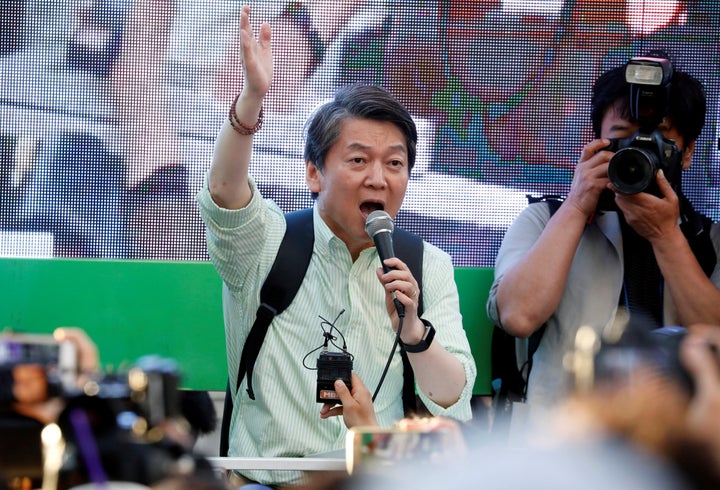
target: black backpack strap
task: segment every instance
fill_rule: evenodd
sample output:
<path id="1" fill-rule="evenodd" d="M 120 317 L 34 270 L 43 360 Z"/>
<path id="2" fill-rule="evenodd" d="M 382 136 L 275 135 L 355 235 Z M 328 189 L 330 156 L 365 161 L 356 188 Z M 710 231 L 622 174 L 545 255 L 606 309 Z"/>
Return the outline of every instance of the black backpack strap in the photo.
<path id="1" fill-rule="evenodd" d="M 401 229 L 396 228 L 393 233 L 393 242 L 395 251 L 398 257 L 407 264 L 410 270 L 417 282 L 419 287 L 418 310 L 418 316 L 422 315 L 424 309 L 422 289 L 423 281 L 423 262 L 424 244 L 422 238 L 414 234 Z"/>
<path id="2" fill-rule="evenodd" d="M 230 422 L 232 417 L 233 407 L 232 392 L 230 382 L 228 378 L 225 396 L 220 431 L 219 456 L 224 457 L 228 457 Z"/>
<path id="3" fill-rule="evenodd" d="M 530 194 L 527 194 L 526 197 L 528 199 L 528 203 L 531 204 L 538 202 L 546 202 L 549 208 L 551 217 L 555 213 L 563 202 L 565 198 L 563 196 L 552 194 L 538 196 Z"/>
<path id="4" fill-rule="evenodd" d="M 243 376 L 247 374 L 247 393 L 251 399 L 255 399 L 252 387 L 252 376 L 253 368 L 263 342 L 273 318 L 284 311 L 292 302 L 304 279 L 312 254 L 314 242 L 313 215 L 313 208 L 303 209 L 286 215 L 287 228 L 273 266 L 261 289 L 260 296 L 260 306 L 257 311 L 256 318 L 244 345 L 239 367 L 236 389 L 239 389 Z"/>
<path id="5" fill-rule="evenodd" d="M 421 316 L 424 309 L 422 289 L 422 271 L 424 247 L 422 239 L 418 236 L 401 229 L 395 228 L 393 235 L 393 242 L 396 254 L 401 260 L 407 264 L 418 284 L 420 292 L 418 300 L 418 316 Z M 403 402 L 404 412 L 407 417 L 416 414 L 418 410 L 417 395 L 416 397 L 414 374 L 406 352 L 401 343 L 401 355 L 403 363 Z"/>
<path id="6" fill-rule="evenodd" d="M 252 374 L 254 365 L 270 325 L 274 317 L 282 312 L 290 305 L 302 283 L 311 258 L 314 244 L 313 209 L 308 208 L 285 215 L 287 227 L 274 263 L 261 289 L 260 296 L 260 306 L 257 311 L 255 321 L 244 344 L 238 369 L 236 391 L 238 390 L 243 379 L 247 373 L 247 393 L 254 401 L 255 397 L 252 387 Z M 229 445 L 229 428 L 233 407 L 231 386 L 228 381 L 220 435 L 220 455 L 226 457 Z"/>
<path id="7" fill-rule="evenodd" d="M 702 230 L 697 235 L 691 236 L 687 235 L 689 244 L 701 267 L 707 276 L 711 277 L 717 263 L 718 258 L 715 249 L 711 236 L 711 229 L 713 225 L 713 221 L 705 216 L 701 216 L 702 226 Z"/>

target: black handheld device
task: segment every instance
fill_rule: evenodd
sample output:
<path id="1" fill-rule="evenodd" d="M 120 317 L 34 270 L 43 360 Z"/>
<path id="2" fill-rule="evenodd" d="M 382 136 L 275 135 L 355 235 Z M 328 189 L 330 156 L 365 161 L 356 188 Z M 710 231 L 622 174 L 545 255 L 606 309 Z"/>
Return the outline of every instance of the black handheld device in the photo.
<path id="1" fill-rule="evenodd" d="M 346 352 L 324 352 L 319 355 L 317 362 L 317 403 L 342 403 L 335 390 L 334 383 L 337 379 L 341 379 L 349 389 L 352 389 L 351 380 L 351 376 L 353 365 L 352 356 Z"/>

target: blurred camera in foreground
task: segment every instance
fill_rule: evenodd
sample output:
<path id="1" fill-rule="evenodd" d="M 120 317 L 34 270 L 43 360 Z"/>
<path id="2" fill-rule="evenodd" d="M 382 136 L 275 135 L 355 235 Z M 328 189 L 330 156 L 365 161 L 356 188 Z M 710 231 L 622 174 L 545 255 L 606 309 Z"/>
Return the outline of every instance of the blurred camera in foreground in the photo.
<path id="1" fill-rule="evenodd" d="M 181 379 L 177 365 L 173 360 L 154 356 L 145 356 L 136 361 L 130 368 L 115 372 L 83 373 L 68 385 L 52 382 L 57 372 L 57 348 L 48 341 L 22 344 L 19 349 L 15 338 L 12 345 L 4 344 L 5 363 L 0 366 L 8 375 L 2 378 L 1 392 L 5 393 L 0 412 L 0 454 L 7 455 L 0 462 L 0 486 L 22 479 L 43 484 L 43 488 L 65 489 L 88 483 L 99 485 L 113 481 L 131 482 L 142 485 L 153 485 L 171 478 L 200 478 L 213 486 L 217 479 L 209 462 L 193 455 L 188 441 L 195 429 L 184 415 L 183 391 L 179 389 Z M 45 404 L 62 404 L 59 414 L 52 422 L 33 418 L 19 409 L 16 385 L 25 381 L 17 377 L 18 368 L 34 367 L 42 384 L 55 386 L 40 397 L 32 397 L 31 404 L 39 407 Z M 50 439 L 46 435 L 52 428 L 56 436 Z"/>

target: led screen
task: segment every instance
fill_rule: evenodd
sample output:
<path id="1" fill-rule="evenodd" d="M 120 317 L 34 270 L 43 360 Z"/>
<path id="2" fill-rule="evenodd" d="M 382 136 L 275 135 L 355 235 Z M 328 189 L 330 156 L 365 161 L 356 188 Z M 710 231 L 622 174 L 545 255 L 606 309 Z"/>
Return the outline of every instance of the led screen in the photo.
<path id="1" fill-rule="evenodd" d="M 408 106 L 420 131 L 418 159 L 397 224 L 418 234 L 450 253 L 456 266 L 491 267 L 504 232 L 527 201 L 527 194 L 567 194 L 575 163 L 584 144 L 590 140 L 589 97 L 592 81 L 604 70 L 657 47 L 666 50 L 676 66 L 690 72 L 706 84 L 709 106 L 706 126 L 698 142 L 692 167 L 684 176 L 685 191 L 700 211 L 718 220 L 718 16 L 720 1 L 623 0 L 529 1 L 361 1 L 250 1 L 254 25 L 266 20 L 272 25 L 276 76 L 265 104 L 265 124 L 256 137 L 251 171 L 263 193 L 288 211 L 312 205 L 304 179 L 303 124 L 312 111 L 341 85 L 358 82 L 382 84 Z M 61 257 L 117 259 L 207 260 L 203 230 L 194 199 L 212 159 L 214 138 L 242 84 L 237 42 L 241 2 L 202 0 L 0 0 L 0 256 Z"/>

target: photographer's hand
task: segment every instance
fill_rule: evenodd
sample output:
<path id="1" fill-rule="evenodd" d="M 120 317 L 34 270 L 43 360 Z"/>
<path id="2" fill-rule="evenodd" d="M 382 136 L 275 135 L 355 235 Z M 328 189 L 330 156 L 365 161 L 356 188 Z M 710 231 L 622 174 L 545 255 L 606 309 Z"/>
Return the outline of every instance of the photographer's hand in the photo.
<path id="1" fill-rule="evenodd" d="M 55 339 L 59 341 L 69 341 L 73 343 L 77 349 L 78 359 L 78 366 L 80 373 L 89 373 L 98 371 L 100 366 L 99 354 L 97 346 L 90 338 L 85 331 L 77 327 L 60 327 L 53 332 Z"/>
<path id="2" fill-rule="evenodd" d="M 700 265 L 679 225 L 680 210 L 678 196 L 662 172 L 658 172 L 656 181 L 662 195 L 662 198 L 648 193 L 640 193 L 633 195 L 616 194 L 616 201 L 631 227 L 650 242 L 662 276 L 677 308 L 676 324 L 689 325 L 700 323 L 720 324 L 720 290 L 708 277 Z"/>
<path id="3" fill-rule="evenodd" d="M 612 155 L 610 151 L 603 151 L 611 142 L 606 139 L 596 139 L 585 145 L 575 169 L 570 191 L 565 201 L 565 205 L 572 205 L 588 218 L 596 211 L 601 192 L 609 187 L 610 182 L 607 176 L 608 163 Z"/>
<path id="4" fill-rule="evenodd" d="M 663 172 L 659 170 L 656 178 L 656 182 L 662 197 L 645 192 L 630 195 L 617 192 L 615 199 L 617 206 L 623 213 L 627 222 L 638 234 L 654 244 L 665 239 L 675 233 L 681 233 L 678 226 L 679 214 L 679 199 Z"/>
<path id="5" fill-rule="evenodd" d="M 515 336 L 528 337 L 547 321 L 556 310 L 563 296 L 565 287 L 575 255 L 589 220 L 595 214 L 602 191 L 608 188 L 607 167 L 613 152 L 602 150 L 611 144 L 608 139 L 596 139 L 587 144 L 583 149 L 576 167 L 570 191 L 562 205 L 549 219 L 532 246 L 505 271 L 497 289 L 497 308 L 500 322 L 504 330 Z"/>
<path id="6" fill-rule="evenodd" d="M 352 391 L 348 389 L 342 380 L 335 380 L 335 389 L 343 405 L 338 405 L 326 403 L 321 407 L 320 416 L 323 420 L 336 416 L 342 416 L 345 424 L 349 428 L 356 426 L 374 426 L 378 425 L 372 401 L 372 395 L 361 379 L 356 373 L 352 373 L 351 381 L 352 387 Z"/>
<path id="7" fill-rule="evenodd" d="M 694 382 L 695 394 L 692 399 L 687 413 L 687 424 L 692 436 L 707 445 L 718 467 L 720 467 L 720 426 L 717 422 L 717 418 L 720 413 L 720 326 L 716 325 L 697 324 L 690 327 L 688 333 L 681 346 L 680 356 L 683 364 L 692 377 Z"/>
<path id="8" fill-rule="evenodd" d="M 56 421 L 65 404 L 64 399 L 59 396 L 51 397 L 48 388 L 47 375 L 43 366 L 31 364 L 16 366 L 13 373 L 15 383 L 13 389 L 13 394 L 17 402 L 13 404 L 13 410 L 18 414 L 35 419 L 44 423 L 48 423 Z M 82 329 L 75 327 L 61 327 L 52 332 L 57 342 L 70 341 L 75 345 L 78 354 L 77 363 L 79 371 L 78 382 L 78 389 L 83 383 L 84 375 L 95 373 L 99 368 L 99 358 L 97 346 Z"/>

